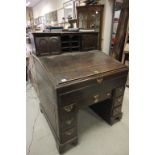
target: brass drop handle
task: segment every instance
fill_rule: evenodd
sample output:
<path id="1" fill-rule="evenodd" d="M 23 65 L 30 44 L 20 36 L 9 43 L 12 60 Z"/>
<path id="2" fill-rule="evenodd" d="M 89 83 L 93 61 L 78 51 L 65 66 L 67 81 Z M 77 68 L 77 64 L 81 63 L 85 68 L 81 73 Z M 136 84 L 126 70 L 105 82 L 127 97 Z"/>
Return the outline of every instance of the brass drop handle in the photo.
<path id="1" fill-rule="evenodd" d="M 119 91 L 122 92 L 123 90 L 122 86 L 120 89 L 119 87 Z"/>
<path id="2" fill-rule="evenodd" d="M 122 98 L 123 97 L 121 97 L 117 99 L 119 101 L 117 102 L 121 102 Z"/>
<path id="3" fill-rule="evenodd" d="M 74 130 L 72 129 L 64 133 L 67 135 L 68 136 L 72 135 Z"/>
<path id="4" fill-rule="evenodd" d="M 71 125 L 74 119 L 73 118 L 71 119 L 64 122 L 68 125 Z"/>
<path id="5" fill-rule="evenodd" d="M 98 84 L 101 84 L 103 82 L 103 78 L 98 78 L 97 81 Z"/>
<path id="6" fill-rule="evenodd" d="M 71 112 L 74 106 L 73 103 L 72 105 L 66 106 L 65 105 L 64 109 L 66 112 Z"/>
<path id="7" fill-rule="evenodd" d="M 107 93 L 107 96 L 110 96 L 111 94 L 112 93 Z"/>
<path id="8" fill-rule="evenodd" d="M 99 95 L 95 95 L 94 98 L 94 103 L 97 103 L 99 100 Z"/>

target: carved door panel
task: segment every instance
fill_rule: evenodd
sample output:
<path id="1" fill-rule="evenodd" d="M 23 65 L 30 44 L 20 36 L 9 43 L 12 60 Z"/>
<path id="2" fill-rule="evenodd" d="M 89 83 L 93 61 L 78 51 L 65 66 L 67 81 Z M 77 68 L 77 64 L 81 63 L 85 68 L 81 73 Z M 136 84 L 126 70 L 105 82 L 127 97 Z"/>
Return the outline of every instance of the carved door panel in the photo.
<path id="1" fill-rule="evenodd" d="M 44 55 L 49 53 L 48 41 L 48 37 L 40 37 L 36 38 L 36 43 L 37 55 Z"/>
<path id="2" fill-rule="evenodd" d="M 61 44 L 60 37 L 58 36 L 52 36 L 54 37 L 49 37 L 49 52 L 52 54 L 56 54 L 61 52 Z"/>
<path id="3" fill-rule="evenodd" d="M 93 50 L 97 49 L 97 44 L 98 40 L 97 42 L 98 38 L 98 35 L 89 34 L 86 34 L 82 35 L 82 43 L 81 41 L 82 46 L 82 50 Z"/>

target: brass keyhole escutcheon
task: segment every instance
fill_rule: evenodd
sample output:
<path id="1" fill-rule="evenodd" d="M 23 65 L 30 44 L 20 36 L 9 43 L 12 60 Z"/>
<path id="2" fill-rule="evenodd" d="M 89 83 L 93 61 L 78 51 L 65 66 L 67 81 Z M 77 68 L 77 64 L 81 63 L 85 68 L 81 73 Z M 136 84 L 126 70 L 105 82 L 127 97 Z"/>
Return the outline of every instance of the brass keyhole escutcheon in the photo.
<path id="1" fill-rule="evenodd" d="M 70 136 L 71 135 L 72 135 L 74 130 L 72 128 L 71 130 L 66 132 L 66 135 Z"/>
<path id="2" fill-rule="evenodd" d="M 99 97 L 99 95 L 95 95 L 94 98 L 94 103 L 97 103 L 99 100 L 100 95 Z"/>
<path id="3" fill-rule="evenodd" d="M 103 82 L 103 78 L 98 78 L 97 81 L 98 84 L 101 84 Z"/>

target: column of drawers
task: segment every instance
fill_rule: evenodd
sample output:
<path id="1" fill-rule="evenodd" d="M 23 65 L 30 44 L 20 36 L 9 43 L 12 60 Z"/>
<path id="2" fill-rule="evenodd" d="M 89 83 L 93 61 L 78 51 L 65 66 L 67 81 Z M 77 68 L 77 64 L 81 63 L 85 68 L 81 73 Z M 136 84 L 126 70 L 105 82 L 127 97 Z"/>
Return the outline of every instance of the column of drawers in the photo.
<path id="1" fill-rule="evenodd" d="M 77 115 L 76 103 L 72 103 L 61 107 L 60 112 L 60 124 L 59 122 L 60 128 L 60 143 L 67 143 L 65 142 L 69 141 L 74 138 L 77 138 L 77 118 L 76 113 Z"/>
<path id="2" fill-rule="evenodd" d="M 122 106 L 124 91 L 125 87 L 124 86 L 120 86 L 122 87 L 119 87 L 114 90 L 113 97 L 112 115 L 113 119 L 118 118 L 116 117 L 120 118 L 117 116 L 121 115 L 122 111 L 121 113 L 122 107 Z"/>

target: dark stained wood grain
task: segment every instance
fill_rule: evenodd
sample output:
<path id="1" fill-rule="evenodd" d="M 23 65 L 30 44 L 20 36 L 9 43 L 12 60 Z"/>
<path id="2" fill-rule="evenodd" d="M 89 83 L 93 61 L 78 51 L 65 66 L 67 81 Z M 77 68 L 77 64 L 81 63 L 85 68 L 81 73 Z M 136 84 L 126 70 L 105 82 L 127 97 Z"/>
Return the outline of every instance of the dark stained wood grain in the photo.
<path id="1" fill-rule="evenodd" d="M 32 44 L 32 53 L 38 56 L 53 55 L 55 55 L 67 52 L 74 52 L 78 51 L 80 52 L 88 50 L 97 50 L 98 48 L 98 32 L 67 32 L 55 33 L 37 32 L 39 33 L 34 33 L 30 34 L 30 36 Z"/>
<path id="2" fill-rule="evenodd" d="M 65 152 L 69 147 L 77 144 L 78 140 L 78 133 L 77 122 L 77 118 L 78 110 L 85 106 L 89 106 L 100 116 L 110 124 L 114 124 L 116 122 L 121 119 L 122 115 L 121 109 L 122 105 L 122 100 L 126 81 L 128 72 L 128 68 L 124 65 L 101 52 L 102 51 L 92 51 L 88 52 L 82 52 L 70 53 L 53 56 L 47 56 L 37 57 L 33 55 L 36 71 L 37 83 L 39 91 L 40 107 L 46 118 L 56 140 L 58 150 L 61 153 Z"/>

